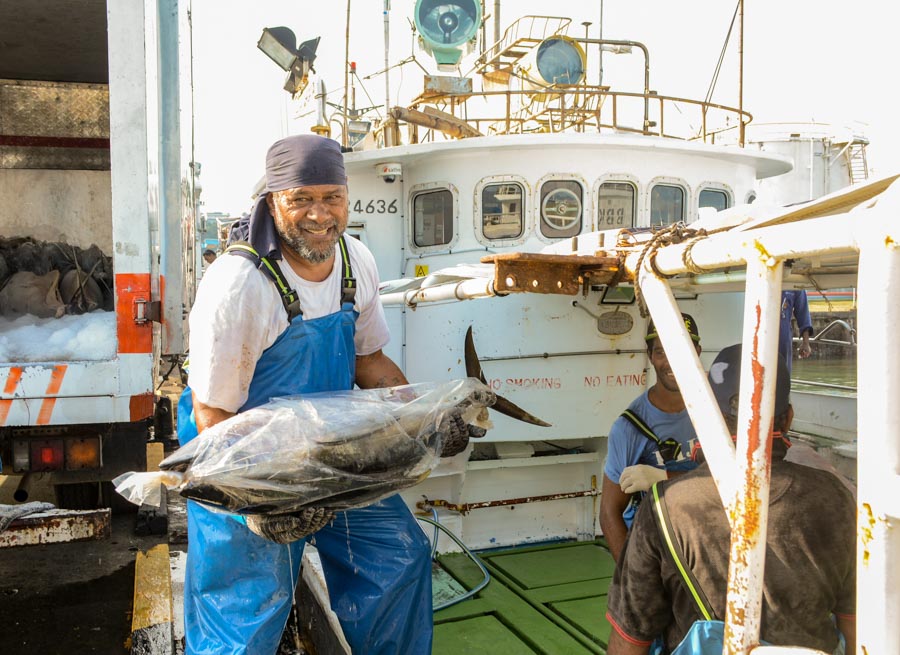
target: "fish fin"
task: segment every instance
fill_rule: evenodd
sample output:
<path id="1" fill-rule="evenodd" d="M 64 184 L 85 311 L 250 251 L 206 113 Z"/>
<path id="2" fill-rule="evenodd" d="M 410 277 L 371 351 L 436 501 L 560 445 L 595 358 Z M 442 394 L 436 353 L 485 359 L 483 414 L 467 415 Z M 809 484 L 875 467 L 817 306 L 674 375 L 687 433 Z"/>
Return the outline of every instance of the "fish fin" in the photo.
<path id="1" fill-rule="evenodd" d="M 552 425 L 536 417 L 500 395 L 496 393 L 496 401 L 491 407 L 500 413 L 520 421 L 548 428 Z M 464 355 L 467 376 L 479 379 L 482 383 L 487 384 L 474 344 L 472 328 L 470 325 L 466 333 Z"/>

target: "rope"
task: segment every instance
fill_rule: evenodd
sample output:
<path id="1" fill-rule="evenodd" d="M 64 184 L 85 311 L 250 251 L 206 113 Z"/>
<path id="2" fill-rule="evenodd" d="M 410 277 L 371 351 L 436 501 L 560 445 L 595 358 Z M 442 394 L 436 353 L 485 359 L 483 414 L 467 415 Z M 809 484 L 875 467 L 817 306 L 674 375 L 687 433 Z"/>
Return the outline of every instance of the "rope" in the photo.
<path id="1" fill-rule="evenodd" d="M 640 284 L 640 275 L 645 257 L 651 255 L 651 268 L 657 276 L 665 278 L 670 277 L 660 273 L 655 264 L 655 254 L 660 247 L 682 241 L 678 237 L 679 231 L 686 228 L 682 222 L 678 222 L 658 230 L 645 245 L 641 252 L 637 262 L 635 277 L 635 294 L 641 317 L 647 318 L 649 313 Z"/>
<path id="2" fill-rule="evenodd" d="M 725 231 L 730 228 L 722 228 L 711 230 L 689 228 L 682 222 L 677 222 L 656 231 L 648 242 L 644 245 L 637 262 L 635 276 L 635 294 L 640 313 L 643 318 L 648 318 L 649 312 L 640 286 L 639 279 L 645 257 L 649 257 L 649 265 L 654 274 L 661 279 L 668 279 L 676 276 L 662 273 L 656 265 L 656 254 L 660 248 L 680 243 L 689 242 L 682 256 L 682 260 L 687 270 L 694 275 L 706 271 L 694 262 L 691 252 L 694 246 L 702 240 L 713 234 Z"/>

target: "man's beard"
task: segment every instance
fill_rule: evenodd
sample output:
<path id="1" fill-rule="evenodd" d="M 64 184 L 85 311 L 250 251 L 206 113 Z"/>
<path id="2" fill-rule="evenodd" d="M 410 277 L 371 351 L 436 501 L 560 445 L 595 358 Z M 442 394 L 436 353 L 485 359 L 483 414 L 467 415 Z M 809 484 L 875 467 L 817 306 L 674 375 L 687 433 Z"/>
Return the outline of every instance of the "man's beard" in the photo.
<path id="1" fill-rule="evenodd" d="M 282 241 L 301 258 L 315 264 L 322 263 L 330 259 L 335 254 L 335 246 L 340 236 L 337 230 L 337 225 L 333 223 L 330 227 L 336 229 L 330 241 L 312 245 L 303 234 L 303 225 L 288 224 L 276 218 L 275 223 L 276 229 Z M 323 229 L 322 225 L 315 224 L 309 226 L 315 229 Z"/>

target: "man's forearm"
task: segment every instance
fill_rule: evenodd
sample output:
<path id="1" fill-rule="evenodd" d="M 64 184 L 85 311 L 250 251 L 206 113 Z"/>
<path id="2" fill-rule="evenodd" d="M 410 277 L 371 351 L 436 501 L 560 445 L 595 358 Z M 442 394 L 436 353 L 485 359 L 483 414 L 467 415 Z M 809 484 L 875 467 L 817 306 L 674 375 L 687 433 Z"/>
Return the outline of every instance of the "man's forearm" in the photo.
<path id="1" fill-rule="evenodd" d="M 840 615 L 835 615 L 837 627 L 844 637 L 846 647 L 844 652 L 848 655 L 853 655 L 856 651 L 856 622 L 855 617 Z"/>
<path id="2" fill-rule="evenodd" d="M 395 363 L 380 350 L 368 355 L 356 357 L 356 384 L 362 389 L 384 388 L 409 384 L 406 377 Z"/>
<path id="3" fill-rule="evenodd" d="M 207 405 L 197 400 L 195 395 L 192 394 L 192 399 L 196 424 L 197 424 L 198 433 L 202 433 L 206 429 L 235 415 L 235 413 Z"/>
<path id="4" fill-rule="evenodd" d="M 610 632 L 609 648 L 608 646 L 607 655 L 646 655 L 649 651 L 649 646 L 629 642 L 614 629 Z"/>
<path id="5" fill-rule="evenodd" d="M 630 496 L 622 492 L 618 484 L 612 481 L 608 476 L 604 474 L 601 489 L 601 498 L 599 516 L 601 528 L 605 539 L 616 562 L 622 550 L 627 536 L 627 527 L 622 516 L 630 500 Z"/>
<path id="6" fill-rule="evenodd" d="M 609 547 L 613 557 L 617 562 L 624 546 L 627 536 L 627 527 L 620 515 L 617 519 L 613 517 L 605 517 L 601 515 L 601 528 L 603 531 L 603 535 Z"/>

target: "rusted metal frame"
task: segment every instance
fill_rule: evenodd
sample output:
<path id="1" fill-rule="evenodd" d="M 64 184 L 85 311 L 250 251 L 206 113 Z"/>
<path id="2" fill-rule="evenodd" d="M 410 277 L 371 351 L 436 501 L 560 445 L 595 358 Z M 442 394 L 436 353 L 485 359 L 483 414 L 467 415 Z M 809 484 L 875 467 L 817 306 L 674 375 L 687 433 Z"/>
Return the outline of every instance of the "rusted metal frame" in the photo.
<path id="1" fill-rule="evenodd" d="M 708 382 L 694 345 L 681 317 L 681 313 L 668 283 L 654 274 L 646 258 L 640 276 L 640 287 L 654 322 L 657 327 L 670 365 L 677 380 L 688 411 L 696 430 L 724 505 L 730 503 L 734 493 L 735 448 Z"/>
<path id="2" fill-rule="evenodd" d="M 13 521 L 6 530 L 0 533 L 0 548 L 108 539 L 111 533 L 110 520 L 110 509 L 81 511 L 53 510 L 24 516 Z"/>
<path id="3" fill-rule="evenodd" d="M 481 509 L 534 503 L 588 497 L 595 497 L 600 495 L 595 482 L 591 489 L 571 492 L 562 492 L 554 494 L 495 500 L 470 503 L 454 503 L 441 499 L 428 499 L 415 503 L 418 509 L 427 511 L 434 507 L 439 507 L 464 514 L 477 509 Z"/>
<path id="4" fill-rule="evenodd" d="M 582 291 L 587 283 L 596 284 L 604 284 L 610 282 L 619 271 L 619 261 L 617 257 L 606 257 L 521 253 L 506 253 L 506 254 L 486 256 L 481 259 L 482 263 L 493 263 L 495 267 L 495 275 L 492 288 L 499 294 L 522 292 L 549 294 L 576 295 Z"/>
<path id="5" fill-rule="evenodd" d="M 861 290 L 858 303 L 858 429 L 858 462 L 857 599 L 857 653 L 900 653 L 900 586 L 900 476 L 900 402 L 900 344 L 895 333 L 900 310 L 897 299 L 900 288 L 900 242 L 895 234 L 872 230 L 864 236 L 860 246 L 858 281 Z"/>
<path id="6" fill-rule="evenodd" d="M 900 287 L 900 264 L 897 253 L 900 235 L 891 215 L 878 213 L 872 216 L 846 215 L 817 219 L 815 232 L 802 222 L 763 228 L 744 233 L 716 235 L 696 244 L 691 253 L 694 264 L 713 269 L 739 264 L 747 255 L 746 245 L 765 239 L 769 254 L 763 262 L 763 251 L 757 247 L 757 264 L 750 269 L 767 284 L 749 284 L 747 306 L 759 315 L 747 327 L 744 374 L 754 377 L 754 363 L 766 362 L 766 351 L 776 352 L 778 302 L 782 270 L 777 260 L 798 256 L 856 251 L 858 233 L 870 234 L 873 247 L 888 251 L 881 263 L 874 257 L 861 257 L 860 285 L 872 290 L 866 307 L 860 306 L 860 325 L 866 324 L 874 336 L 864 338 L 874 353 L 861 352 L 859 360 L 874 368 L 870 377 L 860 373 L 860 381 L 871 378 L 860 391 L 860 452 L 867 453 L 867 439 L 877 440 L 877 448 L 862 456 L 859 464 L 868 472 L 860 484 L 860 559 L 857 602 L 871 604 L 871 612 L 860 609 L 857 615 L 865 617 L 858 629 L 858 643 L 873 645 L 864 652 L 897 652 L 900 636 L 895 620 L 900 602 L 895 582 L 900 576 L 900 537 L 897 533 L 900 495 L 897 473 L 900 468 L 900 412 L 895 403 L 900 386 L 896 336 L 890 331 L 900 316 L 895 300 Z M 757 573 L 755 581 L 730 579 L 728 606 L 734 625 L 730 625 L 725 653 L 745 653 L 758 638 L 759 606 L 753 607 L 752 590 L 745 585 L 740 595 L 735 588 L 748 581 L 761 586 L 763 558 L 756 558 L 745 540 L 736 543 L 731 562 L 741 563 L 734 572 Z M 764 448 L 758 437 L 764 415 L 767 430 L 773 407 L 762 407 L 762 390 L 742 382 L 744 414 L 739 424 L 747 429 L 739 449 L 744 473 L 741 477 L 743 492 L 736 498 L 755 499 L 758 508 L 768 506 L 747 482 L 754 482 L 753 467 L 760 460 L 749 447 L 754 409 L 757 420 L 757 445 Z M 662 249 L 655 262 L 663 274 L 686 273 L 684 244 Z M 764 378 L 774 375 L 774 354 L 762 369 L 763 387 L 772 392 Z M 765 520 L 757 516 L 756 544 L 765 544 Z M 888 367 L 883 366 L 885 348 L 889 354 Z M 749 525 L 744 524 L 740 532 L 747 538 Z M 762 338 L 753 343 L 755 329 Z M 883 200 L 880 207 L 889 207 L 887 198 Z M 761 403 L 755 404 L 753 394 L 757 394 Z"/>
<path id="7" fill-rule="evenodd" d="M 726 601 L 724 655 L 746 655 L 759 641 L 765 561 L 771 457 L 771 435 L 777 362 L 783 262 L 770 254 L 762 241 L 756 240 L 747 256 L 747 275 L 742 342 L 742 355 L 736 453 L 736 488 L 733 501 L 726 506 L 732 522 L 731 550 Z"/>

